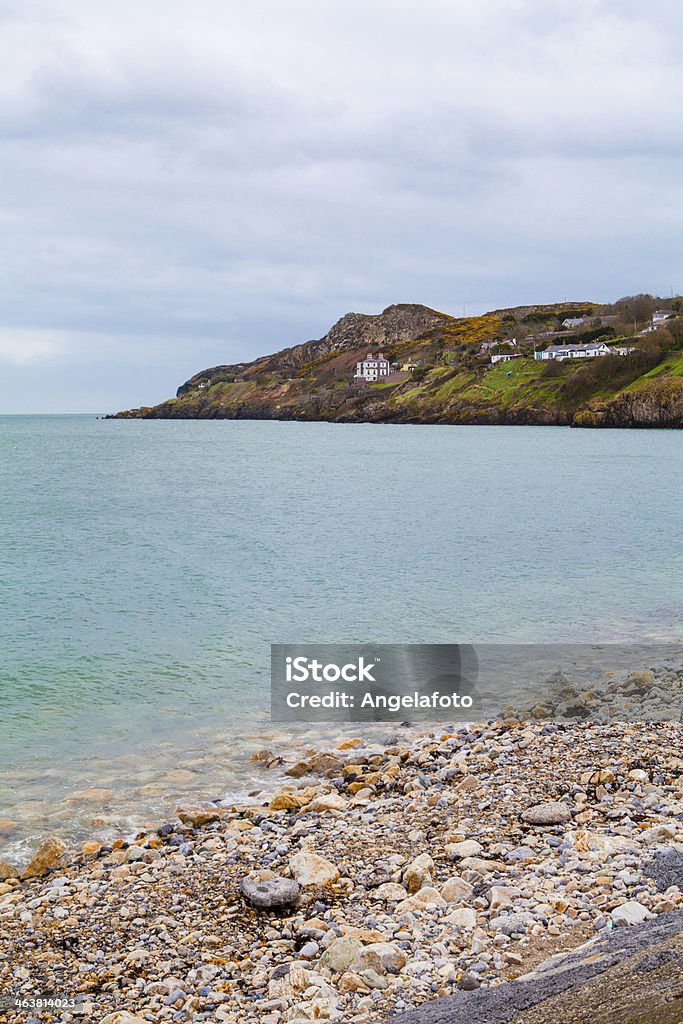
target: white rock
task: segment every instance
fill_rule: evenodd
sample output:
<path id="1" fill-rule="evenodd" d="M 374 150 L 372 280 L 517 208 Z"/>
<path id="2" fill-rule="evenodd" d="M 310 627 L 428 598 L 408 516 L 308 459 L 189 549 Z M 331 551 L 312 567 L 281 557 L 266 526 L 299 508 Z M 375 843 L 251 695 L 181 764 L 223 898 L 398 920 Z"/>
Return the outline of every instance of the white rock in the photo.
<path id="1" fill-rule="evenodd" d="M 477 925 L 477 915 L 475 909 L 468 907 L 463 907 L 452 911 L 443 919 L 456 927 L 463 930 L 473 930 Z"/>
<path id="2" fill-rule="evenodd" d="M 399 901 L 408 897 L 408 893 L 404 886 L 393 882 L 387 882 L 370 891 L 369 895 L 386 901 Z"/>
<path id="3" fill-rule="evenodd" d="M 465 902 L 473 897 L 474 887 L 464 879 L 457 876 L 453 876 L 445 881 L 441 888 L 441 896 L 449 903 Z"/>
<path id="4" fill-rule="evenodd" d="M 427 854 L 423 853 L 413 860 L 406 868 L 403 874 L 403 881 L 409 893 L 414 894 L 424 886 L 431 885 L 435 869 L 434 863 L 431 857 Z"/>
<path id="5" fill-rule="evenodd" d="M 427 906 L 432 905 L 439 907 L 445 907 L 447 903 L 435 887 L 425 886 L 416 893 L 403 901 L 396 906 L 395 913 L 400 914 L 420 910 L 424 910 Z"/>
<path id="6" fill-rule="evenodd" d="M 338 793 L 334 792 L 321 795 L 315 798 L 307 805 L 303 809 L 304 813 L 315 812 L 319 813 L 344 811 L 348 806 L 348 801 Z"/>
<path id="7" fill-rule="evenodd" d="M 611 913 L 611 917 L 616 927 L 638 924 L 655 916 L 647 908 L 637 901 L 633 900 L 625 903 L 614 909 Z"/>
<path id="8" fill-rule="evenodd" d="M 459 842 L 446 844 L 445 851 L 448 857 L 459 859 L 469 857 L 478 857 L 483 851 L 483 846 L 475 840 L 466 840 Z"/>
<path id="9" fill-rule="evenodd" d="M 318 964 L 318 968 L 326 968 L 335 973 L 343 973 L 347 971 L 362 948 L 362 944 L 360 940 L 352 936 L 343 936 L 334 940 L 322 954 Z"/>
<path id="10" fill-rule="evenodd" d="M 399 970 L 405 965 L 407 958 L 403 950 L 396 944 L 387 942 L 371 943 L 361 948 L 358 952 L 350 969 L 358 974 L 369 968 L 381 974 L 391 971 Z"/>
<path id="11" fill-rule="evenodd" d="M 296 881 L 303 886 L 323 886 L 336 881 L 340 874 L 338 869 L 332 862 L 321 857 L 309 848 L 305 848 L 290 858 L 289 866 Z"/>
<path id="12" fill-rule="evenodd" d="M 520 889 L 510 886 L 492 886 L 489 891 L 488 896 L 489 904 L 491 911 L 506 909 L 510 909 L 514 904 L 514 898 L 520 895 Z"/>
<path id="13" fill-rule="evenodd" d="M 665 843 L 674 838 L 677 830 L 673 825 L 665 824 L 661 824 L 644 830 L 641 834 L 641 839 L 649 844 Z"/>
<path id="14" fill-rule="evenodd" d="M 599 833 L 591 833 L 584 829 L 575 834 L 574 845 L 576 850 L 582 852 L 590 851 L 610 857 L 614 854 L 636 852 L 639 848 L 638 843 L 626 836 L 618 835 L 607 835 Z"/>

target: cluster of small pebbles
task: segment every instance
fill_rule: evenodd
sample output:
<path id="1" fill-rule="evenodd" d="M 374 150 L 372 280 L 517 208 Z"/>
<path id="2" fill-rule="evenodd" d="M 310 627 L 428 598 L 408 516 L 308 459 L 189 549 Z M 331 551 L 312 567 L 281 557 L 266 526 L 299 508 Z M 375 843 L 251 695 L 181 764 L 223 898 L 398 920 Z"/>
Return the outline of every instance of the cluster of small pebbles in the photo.
<path id="1" fill-rule="evenodd" d="M 678 724 L 584 724 L 509 720 L 421 734 L 409 741 L 400 728 L 382 742 L 350 738 L 284 765 L 287 781 L 274 795 L 267 778 L 282 759 L 269 750 L 254 756 L 264 776 L 264 799 L 240 806 L 225 800 L 179 807 L 175 821 L 103 845 L 92 840 L 77 855 L 55 837 L 47 841 L 23 871 L 0 862 L 0 1022 L 86 1021 L 98 1024 L 139 1024 L 164 1021 L 302 1024 L 314 1019 L 369 1024 L 453 991 L 499 984 L 525 973 L 551 953 L 576 946 L 605 929 L 630 926 L 683 906 L 683 727 Z M 74 1006 L 17 1012 L 9 1001 L 18 995 L 74 998 Z"/>
<path id="2" fill-rule="evenodd" d="M 594 723 L 602 723 L 620 721 L 683 722 L 683 669 L 676 658 L 676 664 L 660 665 L 639 671 L 607 672 L 601 681 L 582 686 L 560 670 L 543 683 L 543 699 L 534 704 L 508 705 L 499 717 L 524 719 L 589 720 Z"/>

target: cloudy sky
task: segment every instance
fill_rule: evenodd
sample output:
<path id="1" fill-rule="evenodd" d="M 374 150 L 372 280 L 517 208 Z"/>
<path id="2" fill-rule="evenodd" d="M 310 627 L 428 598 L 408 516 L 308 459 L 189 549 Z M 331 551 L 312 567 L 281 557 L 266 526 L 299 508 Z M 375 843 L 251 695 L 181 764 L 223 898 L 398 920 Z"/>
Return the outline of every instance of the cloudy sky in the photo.
<path id="1" fill-rule="evenodd" d="M 377 312 L 392 302 L 415 301 L 457 314 L 534 301 L 608 300 L 637 291 L 682 291 L 682 9 L 678 0 L 335 0 L 117 0 L 0 1 L 0 395 L 0 411 L 108 411 L 163 400 L 191 373 L 214 363 L 237 361 L 320 335 L 346 311 Z"/>

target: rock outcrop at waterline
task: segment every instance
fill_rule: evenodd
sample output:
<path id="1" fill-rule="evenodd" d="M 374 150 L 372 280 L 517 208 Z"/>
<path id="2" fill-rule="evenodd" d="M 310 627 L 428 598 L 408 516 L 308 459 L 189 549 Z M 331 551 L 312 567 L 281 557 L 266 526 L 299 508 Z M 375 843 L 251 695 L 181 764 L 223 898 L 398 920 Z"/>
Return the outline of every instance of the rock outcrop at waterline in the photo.
<path id="1" fill-rule="evenodd" d="M 178 388 L 176 397 L 157 405 L 118 413 L 121 418 L 261 419 L 348 422 L 543 425 L 566 425 L 586 427 L 683 427 L 683 344 L 670 332 L 650 334 L 622 339 L 600 315 L 601 307 L 583 303 L 501 310 L 481 316 L 456 318 L 418 304 L 393 304 L 377 315 L 347 313 L 322 337 L 249 362 L 218 365 L 195 374 Z M 603 334 L 614 346 L 614 353 L 597 359 L 537 360 L 536 351 L 560 337 L 573 342 L 583 336 L 563 329 L 561 319 L 580 309 L 594 311 L 587 337 Z M 397 372 L 373 382 L 354 381 L 355 365 L 370 352 L 384 354 Z M 493 352 L 513 357 L 509 361 L 491 362 Z"/>
<path id="2" fill-rule="evenodd" d="M 578 411 L 574 418 L 573 425 L 592 427 L 655 427 L 680 428 L 683 423 L 683 377 L 668 377 L 664 379 L 657 379 L 651 382 L 641 390 L 621 393 L 606 403 L 597 403 L 592 407 Z"/>

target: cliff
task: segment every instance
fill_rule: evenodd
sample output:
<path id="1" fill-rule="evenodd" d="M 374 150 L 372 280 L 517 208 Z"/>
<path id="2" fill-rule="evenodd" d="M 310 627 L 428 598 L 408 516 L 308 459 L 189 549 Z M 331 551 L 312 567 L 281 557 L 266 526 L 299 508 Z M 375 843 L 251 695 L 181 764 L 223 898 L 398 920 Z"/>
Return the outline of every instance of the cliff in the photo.
<path id="1" fill-rule="evenodd" d="M 392 305 L 378 315 L 347 313 L 322 337 L 243 363 L 214 366 L 197 373 L 179 387 L 175 398 L 154 406 L 120 412 L 119 417 L 162 418 L 229 418 L 323 420 L 346 422 L 467 423 L 565 425 L 592 427 L 682 427 L 683 417 L 683 343 L 668 330 L 620 342 L 637 350 L 625 355 L 616 354 L 620 339 L 618 319 L 596 303 L 582 303 L 502 309 L 482 316 L 457 318 L 417 304 Z M 615 346 L 615 353 L 599 358 L 564 361 L 534 359 L 534 351 L 558 340 L 575 342 L 599 339 Z M 386 381 L 359 384 L 353 380 L 356 361 L 381 350 L 398 371 Z M 566 317 L 584 318 L 582 330 L 567 330 L 561 325 Z M 513 360 L 491 364 L 491 353 L 514 355 Z"/>

